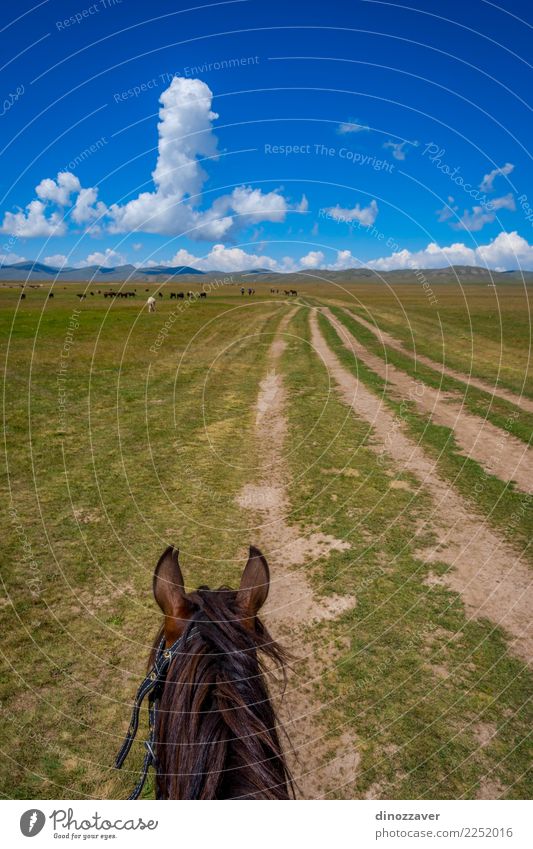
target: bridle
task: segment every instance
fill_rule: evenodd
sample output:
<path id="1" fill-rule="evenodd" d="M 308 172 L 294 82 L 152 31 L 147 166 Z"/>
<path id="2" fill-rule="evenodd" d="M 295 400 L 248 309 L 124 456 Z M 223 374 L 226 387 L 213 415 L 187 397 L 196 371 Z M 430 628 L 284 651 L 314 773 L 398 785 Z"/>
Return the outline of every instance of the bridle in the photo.
<path id="1" fill-rule="evenodd" d="M 149 730 L 148 737 L 144 744 L 146 751 L 139 779 L 128 800 L 137 800 L 144 786 L 151 765 L 157 773 L 155 730 L 157 706 L 160 699 L 168 670 L 174 658 L 183 651 L 184 646 L 198 633 L 198 628 L 194 627 L 188 630 L 174 642 L 170 648 L 166 649 L 164 636 L 157 649 L 153 666 L 139 687 L 134 700 L 131 721 L 123 743 L 116 757 L 115 764 L 116 769 L 121 768 L 130 750 L 138 729 L 140 709 L 146 696 L 148 696 L 148 708 Z"/>

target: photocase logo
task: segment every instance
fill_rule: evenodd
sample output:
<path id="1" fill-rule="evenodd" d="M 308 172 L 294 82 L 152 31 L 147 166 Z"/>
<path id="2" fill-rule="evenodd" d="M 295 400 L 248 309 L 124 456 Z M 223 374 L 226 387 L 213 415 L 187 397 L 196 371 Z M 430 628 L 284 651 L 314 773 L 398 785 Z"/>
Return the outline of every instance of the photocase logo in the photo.
<path id="1" fill-rule="evenodd" d="M 45 813 L 38 809 L 30 809 L 23 813 L 20 819 L 20 828 L 23 835 L 27 837 L 32 837 L 38 834 L 42 829 L 46 821 Z"/>

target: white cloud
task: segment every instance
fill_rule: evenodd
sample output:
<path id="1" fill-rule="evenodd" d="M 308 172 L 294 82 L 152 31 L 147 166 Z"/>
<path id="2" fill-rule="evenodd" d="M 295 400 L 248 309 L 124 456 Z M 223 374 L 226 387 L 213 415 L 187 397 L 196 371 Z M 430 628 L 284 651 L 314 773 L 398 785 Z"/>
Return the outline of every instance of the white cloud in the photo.
<path id="1" fill-rule="evenodd" d="M 81 188 L 72 211 L 72 219 L 77 223 L 81 224 L 93 222 L 97 219 L 103 218 L 107 211 L 105 204 L 97 200 L 98 192 L 97 188 L 92 187 L 90 188 Z"/>
<path id="2" fill-rule="evenodd" d="M 137 252 L 138 251 L 142 249 L 143 245 L 142 243 L 138 242 L 139 243 L 134 243 L 132 246 L 133 250 Z"/>
<path id="3" fill-rule="evenodd" d="M 515 231 L 503 232 L 487 244 L 471 248 L 460 242 L 445 246 L 432 242 L 419 251 L 400 250 L 390 255 L 364 262 L 352 254 L 350 249 L 337 250 L 333 260 L 327 261 L 323 250 L 311 251 L 300 258 L 286 256 L 279 260 L 264 254 L 249 253 L 238 247 L 229 248 L 222 244 L 216 244 L 205 256 L 199 257 L 181 248 L 170 261 L 148 261 L 135 264 L 139 266 L 161 265 L 189 266 L 206 271 L 217 270 L 227 272 L 237 272 L 259 267 L 281 272 L 292 272 L 305 269 L 323 269 L 340 270 L 365 267 L 381 271 L 398 269 L 441 268 L 453 265 L 476 265 L 495 270 L 509 270 L 514 269 L 533 270 L 533 245 Z M 77 266 L 98 265 L 110 267 L 122 264 L 126 261 L 122 255 L 108 247 L 105 252 L 94 252 Z M 0 262 L 10 263 L 25 259 L 14 254 L 0 255 Z M 67 257 L 60 255 L 46 257 L 45 262 L 56 266 Z"/>
<path id="4" fill-rule="evenodd" d="M 35 188 L 38 199 L 34 199 L 27 205 L 26 210 L 15 213 L 6 212 L 0 231 L 27 238 L 38 237 L 59 236 L 64 235 L 67 230 L 66 212 L 64 208 L 71 203 L 72 196 L 77 195 L 71 213 L 71 219 L 78 224 L 88 224 L 104 216 L 108 212 L 104 203 L 97 201 L 98 188 L 82 188 L 78 178 L 69 172 L 59 172 L 56 180 L 48 178 L 42 180 Z M 52 205 L 62 208 L 60 210 L 50 211 Z"/>
<path id="5" fill-rule="evenodd" d="M 307 197 L 303 194 L 300 202 L 296 204 L 292 207 L 295 211 L 302 213 L 306 213 L 308 211 L 309 205 Z"/>
<path id="6" fill-rule="evenodd" d="M 430 268 L 438 268 L 450 265 L 477 265 L 494 269 L 514 269 L 533 270 L 533 247 L 515 231 L 510 233 L 502 232 L 488 244 L 471 248 L 462 243 L 457 243 L 442 247 L 435 243 L 431 243 L 423 250 L 416 252 L 405 250 L 365 263 L 369 267 L 383 271 L 397 269 Z"/>
<path id="7" fill-rule="evenodd" d="M 9 265 L 14 264 L 25 261 L 26 258 L 15 253 L 7 253 L 3 254 L 0 254 L 0 265 Z"/>
<path id="8" fill-rule="evenodd" d="M 453 217 L 455 213 L 459 210 L 458 206 L 454 204 L 454 198 L 448 195 L 447 202 L 441 209 L 437 210 L 438 221 L 442 223 L 449 219 Z"/>
<path id="9" fill-rule="evenodd" d="M 294 272 L 305 269 L 320 269 L 341 270 L 364 267 L 383 272 L 398 269 L 441 268 L 453 265 L 475 265 L 497 270 L 517 269 L 533 270 L 533 246 L 514 231 L 510 233 L 503 232 L 487 244 L 472 248 L 459 241 L 443 247 L 433 242 L 418 251 L 400 250 L 390 255 L 363 262 L 348 249 L 338 250 L 333 260 L 327 262 L 323 251 L 311 251 L 301 258 L 285 257 L 279 261 L 269 256 L 250 254 L 239 248 L 226 248 L 222 245 L 216 245 L 206 256 L 199 258 L 182 249 L 173 258 L 169 264 L 190 266 L 203 270 L 216 270 L 234 272 L 260 267 L 282 272 Z"/>
<path id="10" fill-rule="evenodd" d="M 369 131 L 370 128 L 366 125 L 361 124 L 356 121 L 350 121 L 339 124 L 337 131 L 341 135 L 345 134 L 362 132 L 363 131 Z"/>
<path id="11" fill-rule="evenodd" d="M 401 161 L 405 160 L 406 156 L 405 146 L 407 142 L 399 142 L 397 143 L 391 140 L 386 141 L 383 146 L 384 149 L 390 148 L 392 151 L 392 156 L 396 159 Z"/>
<path id="12" fill-rule="evenodd" d="M 456 243 L 446 247 L 441 247 L 435 243 L 429 243 L 426 248 L 416 252 L 412 252 L 406 249 L 395 252 L 389 256 L 376 259 L 367 263 L 368 267 L 383 271 L 398 269 L 429 268 L 437 268 L 453 264 L 460 264 L 475 265 L 475 251 L 461 243 Z"/>
<path id="13" fill-rule="evenodd" d="M 81 186 L 79 180 L 76 176 L 69 172 L 59 172 L 56 180 L 49 178 L 44 179 L 36 186 L 36 193 L 39 198 L 44 201 L 49 201 L 63 207 L 69 205 L 71 194 L 80 192 Z"/>
<path id="14" fill-rule="evenodd" d="M 152 175 L 155 187 L 154 191 L 141 193 L 138 197 L 122 206 L 115 204 L 110 207 L 112 232 L 142 231 L 170 235 L 176 235 L 185 232 L 193 239 L 217 240 L 232 237 L 237 230 L 260 221 L 281 222 L 292 207 L 278 189 L 265 193 L 258 189 L 247 186 L 236 187 L 230 194 L 216 199 L 210 208 L 202 211 L 195 208 L 196 198 L 202 190 L 207 176 L 197 158 L 217 158 L 217 139 L 213 133 L 212 122 L 219 116 L 211 110 L 213 96 L 208 86 L 200 80 L 174 77 L 169 87 L 161 94 L 158 153 L 157 164 Z M 297 206 L 296 211 L 304 211 Z"/>
<path id="15" fill-rule="evenodd" d="M 305 269 L 315 269 L 324 267 L 325 257 L 324 253 L 320 251 L 311 251 L 299 260 L 299 264 L 300 268 Z"/>
<path id="16" fill-rule="evenodd" d="M 110 248 L 108 248 L 103 252 L 95 252 L 89 255 L 80 265 L 82 266 L 87 266 L 96 265 L 106 267 L 114 267 L 125 263 L 125 260 L 124 256 Z"/>
<path id="17" fill-rule="evenodd" d="M 514 268 L 533 269 L 533 245 L 531 245 L 515 231 L 508 233 L 502 232 L 487 245 L 479 246 L 476 251 L 481 262 L 491 268 L 499 267 L 506 269 Z"/>
<path id="18" fill-rule="evenodd" d="M 69 263 L 66 256 L 62 254 L 55 254 L 50 256 L 45 257 L 44 262 L 47 265 L 57 268 L 61 268 Z"/>
<path id="19" fill-rule="evenodd" d="M 77 196 L 71 214 L 72 219 L 78 224 L 92 222 L 106 213 L 105 203 L 97 202 L 98 189 L 94 188 L 82 188 L 79 179 L 70 172 L 59 172 L 56 179 L 45 178 L 35 187 L 37 197 L 27 205 L 25 211 L 21 210 L 15 213 L 6 212 L 0 231 L 26 238 L 58 236 L 65 235 L 67 228 L 66 213 L 64 208 L 70 204 L 73 194 Z M 60 210 L 51 211 L 50 206 L 60 207 Z"/>
<path id="20" fill-rule="evenodd" d="M 153 192 L 142 192 L 138 197 L 122 206 L 115 204 L 110 208 L 113 219 L 112 231 L 117 232 L 141 230 L 159 233 L 177 233 L 192 225 L 190 209 L 184 205 L 183 201 L 187 195 L 196 195 L 201 191 L 207 175 L 198 162 L 198 157 L 205 158 L 217 156 L 217 141 L 212 132 L 212 122 L 219 116 L 211 110 L 212 94 L 208 86 L 200 80 L 174 77 L 170 85 L 160 96 L 158 157 L 152 176 L 155 188 Z"/>
<path id="21" fill-rule="evenodd" d="M 175 266 L 188 266 L 202 270 L 215 270 L 232 272 L 243 271 L 258 267 L 276 270 L 278 266 L 277 261 L 268 256 L 249 253 L 237 247 L 228 248 L 221 244 L 217 244 L 203 257 L 197 257 L 182 248 L 174 256 L 169 264 Z"/>
<path id="22" fill-rule="evenodd" d="M 362 226 L 371 226 L 375 221 L 379 211 L 377 202 L 373 199 L 367 207 L 362 207 L 357 203 L 353 209 L 346 209 L 339 206 L 338 204 L 334 207 L 327 208 L 325 211 L 327 215 L 337 221 L 344 222 L 358 221 Z"/>
<path id="23" fill-rule="evenodd" d="M 334 270 L 341 270 L 358 267 L 362 265 L 361 261 L 355 258 L 349 249 L 337 251 L 336 261 L 328 267 Z"/>
<path id="24" fill-rule="evenodd" d="M 199 258 L 184 249 L 180 249 L 168 263 L 164 263 L 162 264 L 173 266 L 188 266 L 204 270 L 201 268 L 206 258 Z M 151 261 L 147 264 L 153 264 L 158 265 L 159 263 Z"/>
<path id="25" fill-rule="evenodd" d="M 174 266 L 188 266 L 204 271 L 213 271 L 236 272 L 245 271 L 255 268 L 264 268 L 274 271 L 282 272 L 325 267 L 325 254 L 320 251 L 311 251 L 306 255 L 298 259 L 286 257 L 279 261 L 267 255 L 249 253 L 238 247 L 227 247 L 222 244 L 217 244 L 203 257 L 196 256 L 184 249 L 180 249 L 167 264 Z"/>
<path id="26" fill-rule="evenodd" d="M 512 172 L 515 166 L 511 163 L 505 163 L 502 167 L 493 169 L 490 173 L 484 176 L 479 188 L 483 191 L 488 192 L 493 191 L 493 184 L 496 177 L 501 176 L 506 176 Z"/>
<path id="27" fill-rule="evenodd" d="M 493 222 L 496 218 L 496 212 L 501 209 L 506 209 L 511 211 L 515 211 L 516 207 L 513 194 L 509 192 L 507 195 L 491 200 L 490 205 L 477 205 L 473 207 L 471 212 L 465 210 L 460 220 L 451 223 L 452 228 L 458 230 L 464 229 L 470 232 L 480 231 L 487 223 Z"/>
<path id="28" fill-rule="evenodd" d="M 8 233 L 21 238 L 57 236 L 62 235 L 66 232 L 66 225 L 62 215 L 56 211 L 47 217 L 45 211 L 45 206 L 40 200 L 33 200 L 27 205 L 26 210 L 15 213 L 6 212 L 0 232 Z"/>
<path id="29" fill-rule="evenodd" d="M 211 109 L 213 94 L 202 80 L 174 77 L 160 98 L 158 156 L 152 176 L 155 189 L 143 192 L 127 203 L 107 206 L 99 199 L 96 187 L 82 188 L 78 178 L 70 172 L 60 172 L 55 180 L 47 177 L 36 186 L 37 197 L 22 211 L 5 214 L 1 231 L 27 237 L 61 235 L 66 231 L 62 212 L 55 211 L 48 215 L 50 204 L 62 209 L 71 203 L 72 196 L 77 195 L 70 217 L 74 223 L 88 225 L 94 235 L 102 230 L 95 220 L 105 218 L 109 232 L 116 233 L 141 231 L 165 235 L 188 234 L 190 238 L 214 241 L 233 238 L 238 229 L 263 221 L 282 222 L 289 211 L 304 212 L 308 209 L 305 196 L 299 204 L 291 204 L 278 189 L 263 193 L 261 189 L 243 185 L 235 188 L 231 193 L 218 198 L 205 210 L 198 209 L 207 175 L 199 160 L 218 159 L 217 140 L 211 123 L 219 116 Z"/>
<path id="30" fill-rule="evenodd" d="M 200 214 L 196 221 L 197 232 L 189 234 L 194 238 L 215 238 L 229 237 L 236 231 L 246 226 L 266 221 L 273 222 L 283 222 L 290 207 L 284 197 L 275 190 L 265 194 L 259 189 L 243 186 L 235 188 L 231 195 L 226 195 L 215 200 L 210 210 Z M 305 196 L 297 207 L 297 211 L 306 211 L 306 202 Z"/>

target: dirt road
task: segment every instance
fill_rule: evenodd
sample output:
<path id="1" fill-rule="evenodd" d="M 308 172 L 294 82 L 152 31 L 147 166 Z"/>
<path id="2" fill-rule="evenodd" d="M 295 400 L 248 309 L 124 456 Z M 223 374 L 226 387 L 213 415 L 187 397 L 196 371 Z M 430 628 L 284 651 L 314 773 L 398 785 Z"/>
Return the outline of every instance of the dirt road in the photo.
<path id="1" fill-rule="evenodd" d="M 264 620 L 275 636 L 295 654 L 287 690 L 279 705 L 279 713 L 295 752 L 287 752 L 298 788 L 298 797 L 309 799 L 320 798 L 354 779 L 359 758 L 355 739 L 344 733 L 337 749 L 329 738 L 326 742 L 324 721 L 331 706 L 318 702 L 312 685 L 322 666 L 317 654 L 328 654 L 328 646 L 313 636 L 313 624 L 336 617 L 356 604 L 356 599 L 350 596 L 331 596 L 320 598 L 315 594 L 308 576 L 315 560 L 334 550 L 349 548 L 348 544 L 331 536 L 289 523 L 290 506 L 286 495 L 287 475 L 284 453 L 287 427 L 284 412 L 287 400 L 278 364 L 286 344 L 283 338 L 291 313 L 281 321 L 277 335 L 270 348 L 268 374 L 261 383 L 256 408 L 256 429 L 259 443 L 262 447 L 261 467 L 258 471 L 258 482 L 244 487 L 238 498 L 239 504 L 259 515 L 260 524 L 255 533 L 270 565 L 271 577 L 270 593 L 263 614 Z"/>
<path id="2" fill-rule="evenodd" d="M 344 402 L 371 425 L 373 432 L 371 446 L 378 454 L 384 451 L 403 469 L 415 475 L 434 500 L 432 515 L 420 528 L 420 533 L 430 530 L 435 533 L 438 543 L 421 555 L 427 560 L 444 562 L 453 567 L 443 580 L 453 589 L 459 591 L 471 616 L 486 617 L 509 633 L 509 649 L 529 664 L 533 664 L 533 635 L 531 612 L 533 607 L 532 574 L 517 552 L 491 529 L 481 517 L 475 515 L 471 505 L 438 474 L 433 461 L 405 431 L 383 400 L 376 396 L 348 371 L 329 348 L 319 330 L 316 315 L 315 311 L 311 315 L 312 344 L 326 367 Z M 354 339 L 325 307 L 322 312 L 334 326 L 347 349 L 354 352 Z"/>

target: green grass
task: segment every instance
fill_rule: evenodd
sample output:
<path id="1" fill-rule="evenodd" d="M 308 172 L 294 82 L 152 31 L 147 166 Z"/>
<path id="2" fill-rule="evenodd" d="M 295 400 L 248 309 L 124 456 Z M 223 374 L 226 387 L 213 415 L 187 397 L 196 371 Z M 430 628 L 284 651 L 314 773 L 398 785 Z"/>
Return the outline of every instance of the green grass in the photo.
<path id="1" fill-rule="evenodd" d="M 134 776 L 112 770 L 113 758 L 129 720 L 129 705 L 143 670 L 160 617 L 151 594 L 151 578 L 157 558 L 168 543 L 179 545 L 185 575 L 194 585 L 235 583 L 246 558 L 250 517 L 235 504 L 235 497 L 256 466 L 253 408 L 271 336 L 285 308 L 264 303 L 251 307 L 214 298 L 183 311 L 159 354 L 149 353 L 155 334 L 175 306 L 167 303 L 151 316 L 132 305 L 117 305 L 106 318 L 103 304 L 84 303 L 68 361 L 65 426 L 59 419 L 56 379 L 57 365 L 73 306 L 79 306 L 70 292 L 41 308 L 45 301 L 25 303 L 15 319 L 9 345 L 6 426 L 7 466 L 2 475 L 2 492 L 14 511 L 3 524 L 5 601 L 1 610 L 3 639 L 0 696 L 3 716 L 1 786 L 4 795 L 22 797 L 125 797 Z M 12 302 L 0 313 L 4 331 L 12 324 Z M 132 765 L 142 757 L 139 742 Z"/>
<path id="2" fill-rule="evenodd" d="M 288 308 L 259 285 L 256 299 L 243 299 L 231 289 L 181 311 L 157 353 L 149 349 L 178 304 L 165 299 L 150 316 L 134 302 L 113 304 L 91 296 L 80 305 L 73 285 L 46 302 L 46 290 L 32 290 L 19 306 L 17 289 L 0 288 L 0 332 L 6 341 L 5 435 L 6 461 L 0 485 L 9 510 L 2 520 L 4 596 L 0 610 L 3 637 L 0 674 L 1 738 L 0 793 L 15 798 L 123 798 L 131 791 L 142 755 L 140 742 L 126 771 L 117 774 L 112 765 L 128 723 L 131 701 L 161 616 L 150 594 L 155 560 L 168 543 L 179 545 L 185 578 L 192 584 L 234 584 L 241 572 L 256 517 L 238 506 L 234 497 L 255 476 L 260 451 L 254 430 L 254 405 L 274 331 Z M 344 727 L 356 735 L 361 758 L 356 785 L 339 790 L 339 795 L 362 797 L 372 788 L 384 798 L 475 797 L 482 776 L 489 773 L 505 787 L 508 798 L 530 798 L 532 787 L 528 778 L 531 677 L 523 665 L 508 654 L 504 635 L 487 622 L 467 622 L 459 596 L 442 587 L 424 584 L 429 568 L 417 555 L 413 535 L 418 519 L 430 510 L 430 497 L 391 487 L 393 466 L 376 463 L 368 428 L 327 391 L 325 370 L 306 343 L 294 338 L 283 355 L 291 444 L 302 446 L 288 457 L 293 521 L 350 541 L 350 551 L 335 552 L 309 567 L 317 594 L 348 593 L 358 599 L 354 611 L 310 629 L 309 638 L 322 659 L 323 677 L 317 685 L 319 697 L 329 705 L 323 716 L 333 745 Z M 464 465 L 445 429 L 432 427 L 408 409 L 405 420 L 413 435 L 422 432 L 426 450 L 441 454 L 439 465 L 467 493 L 481 474 L 476 464 Z M 515 493 L 501 493 L 502 482 L 485 481 L 486 504 L 475 502 L 498 526 L 515 506 Z M 66 366 L 64 419 L 59 411 L 57 371 L 73 308 L 81 311 Z M 329 343 L 348 368 L 355 365 L 328 322 L 320 322 Z M 289 328 L 298 338 L 309 340 L 306 310 L 300 310 Z M 382 379 L 358 363 L 358 376 L 377 391 L 387 391 Z M 419 293 L 407 286 L 401 293 L 412 311 L 422 310 Z M 511 533 L 514 543 L 523 541 L 531 526 L 523 518 Z M 478 743 L 480 722 L 497 731 L 483 748 Z M 309 284 L 309 297 L 330 297 L 331 287 Z M 516 344 L 524 360 L 523 321 Z M 392 309 L 383 293 L 376 293 L 382 308 Z M 432 572 L 444 573 L 448 566 L 433 563 Z M 368 287 L 359 293 L 370 299 L 377 290 Z M 402 472 L 406 487 L 414 486 L 414 478 Z"/>

